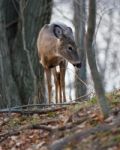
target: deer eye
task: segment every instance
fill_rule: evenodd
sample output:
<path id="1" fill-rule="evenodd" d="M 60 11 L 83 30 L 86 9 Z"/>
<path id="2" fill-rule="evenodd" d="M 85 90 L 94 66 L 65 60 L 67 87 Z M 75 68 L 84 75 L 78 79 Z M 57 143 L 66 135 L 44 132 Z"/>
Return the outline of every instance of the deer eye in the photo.
<path id="1" fill-rule="evenodd" d="M 72 46 L 68 46 L 68 50 L 71 51 L 73 50 L 73 47 Z"/>

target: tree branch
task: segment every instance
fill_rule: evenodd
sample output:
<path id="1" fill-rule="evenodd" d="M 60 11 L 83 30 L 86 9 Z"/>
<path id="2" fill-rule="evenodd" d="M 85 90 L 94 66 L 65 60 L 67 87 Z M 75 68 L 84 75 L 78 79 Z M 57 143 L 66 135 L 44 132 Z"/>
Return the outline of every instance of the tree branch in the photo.
<path id="1" fill-rule="evenodd" d="M 94 83 L 95 90 L 98 97 L 99 102 L 101 110 L 102 113 L 104 117 L 107 117 L 108 116 L 110 111 L 110 106 L 109 108 L 108 102 L 105 96 L 105 92 L 103 86 L 101 78 L 98 71 L 96 62 L 94 48 L 93 43 L 95 31 L 96 23 L 96 0 L 89 0 L 89 9 L 88 26 L 86 40 L 86 48 L 88 60 L 92 76 Z"/>

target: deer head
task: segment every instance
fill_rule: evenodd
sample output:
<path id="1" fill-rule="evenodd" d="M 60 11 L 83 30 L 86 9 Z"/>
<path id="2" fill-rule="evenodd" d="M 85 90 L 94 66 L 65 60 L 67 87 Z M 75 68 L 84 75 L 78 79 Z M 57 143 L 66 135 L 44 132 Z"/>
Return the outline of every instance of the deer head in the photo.
<path id="1" fill-rule="evenodd" d="M 61 57 L 62 57 L 68 61 L 75 66 L 80 68 L 81 66 L 81 64 L 80 59 L 78 54 L 76 45 L 74 40 L 73 33 L 71 28 L 64 25 L 59 24 L 58 26 L 58 24 L 54 24 L 53 27 L 53 32 L 57 39 L 57 54 Z"/>
<path id="2" fill-rule="evenodd" d="M 40 61 L 43 66 L 43 67 L 48 68 L 58 66 L 61 61 L 66 60 L 75 66 L 80 68 L 81 66 L 81 64 L 80 59 L 78 54 L 77 49 L 73 35 L 72 29 L 64 24 L 56 23 L 58 24 L 52 23 L 54 24 L 48 24 L 46 25 L 42 28 L 38 37 L 37 43 L 39 58 L 40 56 L 41 61 Z"/>

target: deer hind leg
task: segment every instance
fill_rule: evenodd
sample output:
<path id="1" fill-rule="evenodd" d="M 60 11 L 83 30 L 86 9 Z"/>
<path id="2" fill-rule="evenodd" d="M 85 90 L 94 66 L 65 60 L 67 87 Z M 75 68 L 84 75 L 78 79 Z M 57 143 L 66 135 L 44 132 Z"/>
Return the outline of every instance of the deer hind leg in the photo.
<path id="1" fill-rule="evenodd" d="M 65 89 L 65 78 L 66 68 L 67 64 L 66 61 L 64 61 L 60 63 L 60 84 L 62 96 L 62 101 L 66 102 L 66 98 Z"/>
<path id="2" fill-rule="evenodd" d="M 51 69 L 45 69 L 46 76 L 47 84 L 48 91 L 48 95 L 49 105 L 51 102 L 51 96 L 52 92 L 51 94 L 52 90 L 51 76 Z"/>
<path id="3" fill-rule="evenodd" d="M 55 97 L 56 103 L 58 103 L 59 89 L 59 83 L 58 79 L 57 72 L 56 68 L 53 68 L 52 70 L 54 78 L 55 90 Z"/>
<path id="4" fill-rule="evenodd" d="M 59 82 L 58 81 L 57 78 L 55 79 L 56 81 L 55 81 L 55 99 L 56 99 L 56 103 L 58 103 L 58 96 L 59 96 L 59 92 L 58 92 L 59 91 Z M 57 77 L 57 76 L 56 76 Z"/>

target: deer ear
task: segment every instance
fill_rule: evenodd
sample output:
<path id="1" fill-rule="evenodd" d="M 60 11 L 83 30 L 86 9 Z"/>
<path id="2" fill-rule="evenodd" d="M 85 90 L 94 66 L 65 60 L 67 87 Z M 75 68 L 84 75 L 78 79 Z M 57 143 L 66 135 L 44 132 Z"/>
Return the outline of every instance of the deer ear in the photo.
<path id="1" fill-rule="evenodd" d="M 64 32 L 64 36 L 65 34 L 66 36 L 72 38 L 70 39 L 74 40 L 73 32 L 71 28 L 69 27 L 67 27 Z"/>
<path id="2" fill-rule="evenodd" d="M 69 35 L 73 34 L 72 29 L 69 27 L 68 26 L 64 32 L 65 35 Z"/>
<path id="3" fill-rule="evenodd" d="M 70 33 L 73 33 L 72 29 L 69 27 L 67 27 L 67 31 Z"/>
<path id="4" fill-rule="evenodd" d="M 62 28 L 58 25 L 54 25 L 53 32 L 54 34 L 57 38 L 61 38 L 63 34 L 63 32 Z"/>

